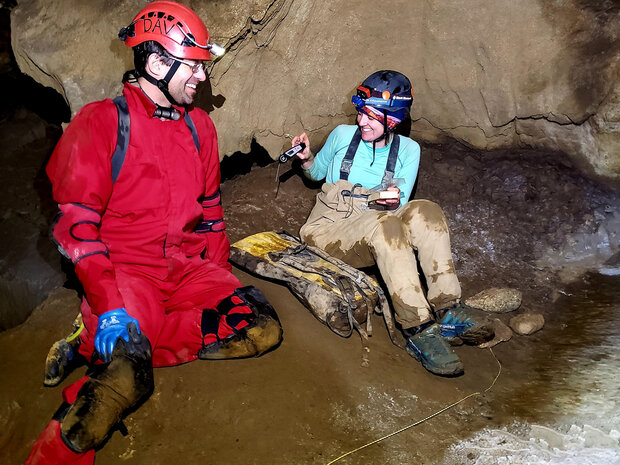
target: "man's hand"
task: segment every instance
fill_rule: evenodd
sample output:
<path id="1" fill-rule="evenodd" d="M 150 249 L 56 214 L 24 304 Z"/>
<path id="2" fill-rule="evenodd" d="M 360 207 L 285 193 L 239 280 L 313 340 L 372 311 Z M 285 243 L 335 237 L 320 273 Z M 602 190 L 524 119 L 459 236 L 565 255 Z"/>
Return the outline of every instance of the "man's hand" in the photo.
<path id="1" fill-rule="evenodd" d="M 134 323 L 139 334 L 140 330 L 138 321 L 129 315 L 124 307 L 119 309 L 111 310 L 100 315 L 99 318 L 94 342 L 95 348 L 100 355 L 100 359 L 105 362 L 109 362 L 116 343 L 119 337 L 123 338 L 125 341 L 130 342 L 128 331 L 128 324 Z"/>
<path id="2" fill-rule="evenodd" d="M 308 137 L 306 133 L 302 133 L 301 135 L 293 137 L 292 141 L 292 147 L 297 145 L 303 142 L 305 145 L 305 149 L 297 153 L 297 155 L 302 161 L 302 168 L 305 170 L 309 169 L 312 166 L 314 157 L 310 150 L 310 143 Z"/>

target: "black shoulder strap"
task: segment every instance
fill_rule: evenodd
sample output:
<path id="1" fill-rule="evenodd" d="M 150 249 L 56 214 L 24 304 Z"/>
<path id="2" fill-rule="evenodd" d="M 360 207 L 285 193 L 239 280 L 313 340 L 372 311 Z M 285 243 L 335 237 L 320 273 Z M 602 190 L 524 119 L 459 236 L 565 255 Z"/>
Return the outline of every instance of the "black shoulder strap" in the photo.
<path id="1" fill-rule="evenodd" d="M 193 122 L 189 114 L 189 112 L 186 108 L 184 119 L 192 134 L 193 139 L 197 150 L 200 155 L 200 145 L 197 131 Z"/>
<path id="2" fill-rule="evenodd" d="M 340 179 L 344 180 L 348 180 L 348 178 L 355 155 L 358 147 L 361 140 L 361 132 L 358 126 L 355 132 L 347 150 L 345 156 L 342 161 L 340 171 Z"/>
<path id="3" fill-rule="evenodd" d="M 341 164 L 340 173 L 340 179 L 347 180 L 349 175 L 354 158 L 361 139 L 361 132 L 358 126 Z M 382 180 L 382 184 L 386 186 L 390 184 L 394 176 L 395 168 L 399 150 L 400 142 L 400 137 L 395 134 L 391 145 L 385 170 Z"/>
<path id="4" fill-rule="evenodd" d="M 119 175 L 124 162 L 128 147 L 130 131 L 130 116 L 126 99 L 123 95 L 112 99 L 117 109 L 118 117 L 117 140 L 115 150 L 112 156 L 111 163 L 111 172 L 112 182 L 115 183 Z M 184 120 L 190 131 L 198 153 L 200 153 L 200 146 L 198 134 L 195 126 L 187 110 L 186 109 Z"/>
<path id="5" fill-rule="evenodd" d="M 400 143 L 400 136 L 395 134 L 390 149 L 387 162 L 386 167 L 382 181 L 382 186 L 389 186 L 393 179 L 395 170 L 396 162 L 397 161 Z"/>
<path id="6" fill-rule="evenodd" d="M 111 172 L 112 182 L 115 183 L 117 179 L 124 162 L 129 142 L 130 128 L 130 119 L 128 107 L 125 97 L 121 95 L 113 99 L 113 101 L 117 109 L 118 117 L 117 140 L 115 150 L 112 156 L 111 165 Z"/>

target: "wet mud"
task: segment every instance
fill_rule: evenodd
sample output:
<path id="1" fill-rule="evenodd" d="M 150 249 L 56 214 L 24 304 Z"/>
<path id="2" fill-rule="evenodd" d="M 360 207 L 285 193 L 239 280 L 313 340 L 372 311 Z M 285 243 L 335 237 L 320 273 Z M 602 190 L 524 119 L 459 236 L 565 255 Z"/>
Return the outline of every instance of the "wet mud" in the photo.
<path id="1" fill-rule="evenodd" d="M 588 267 L 618 271 L 620 259 L 607 260 L 618 248 L 620 233 L 620 190 L 584 175 L 564 154 L 523 149 L 478 152 L 456 143 L 422 146 L 422 159 L 413 198 L 434 201 L 442 207 L 450 229 L 455 268 L 462 282 L 464 298 L 490 287 L 512 287 L 523 291 L 523 304 L 516 313 L 528 311 L 544 314 L 545 328 L 529 337 L 516 336 L 488 351 L 466 346 L 455 348 L 465 365 L 465 375 L 452 379 L 434 377 L 391 341 L 380 314 L 371 316 L 374 330 L 366 352 L 356 334 L 344 339 L 319 322 L 285 286 L 235 269 L 242 284 L 260 287 L 276 309 L 285 331 L 280 347 L 257 358 L 237 360 L 201 360 L 175 367 L 155 369 L 154 394 L 126 419 L 97 454 L 97 465 L 118 464 L 328 464 L 341 455 L 411 425 L 416 425 L 334 463 L 341 464 L 473 464 L 481 457 L 479 448 L 455 450 L 451 447 L 483 430 L 524 422 L 545 424 L 587 422 L 602 429 L 617 428 L 619 392 L 615 380 L 620 363 L 615 342 L 620 338 L 620 277 L 583 274 Z M 70 114 L 61 96 L 24 78 L 8 58 L 1 68 L 0 79 L 6 89 L 14 89 L 0 109 L 2 171 L 0 238 L 4 247 L 0 310 L 2 321 L 0 336 L 0 464 L 22 464 L 34 442 L 61 403 L 61 389 L 84 376 L 85 366 L 77 369 L 56 388 L 43 386 L 45 358 L 51 345 L 69 332 L 80 305 L 76 291 L 61 287 L 59 255 L 48 239 L 48 228 L 57 210 L 43 167 Z M 233 242 L 256 232 L 284 230 L 296 235 L 311 210 L 321 186 L 302 177 L 297 162 L 287 163 L 278 171 L 262 148 L 253 143 L 253 152 L 224 159 L 222 194 L 229 236 Z M 24 323 L 16 308 L 30 310 L 51 289 L 55 289 Z M 3 8 L 1 43 L 9 44 L 10 23 Z M 467 398 L 434 418 L 435 412 Z M 505 324 L 513 313 L 496 316 Z"/>
<path id="2" fill-rule="evenodd" d="M 224 361 L 198 361 L 176 367 L 155 369 L 155 391 L 142 407 L 125 419 L 127 437 L 116 431 L 97 455 L 97 464 L 167 464 L 175 462 L 221 464 L 326 464 L 342 454 L 426 418 L 446 406 L 489 387 L 502 367 L 498 380 L 489 392 L 471 397 L 442 414 L 336 462 L 340 464 L 449 463 L 450 446 L 484 428 L 508 424 L 515 420 L 548 421 L 560 415 L 557 398 L 565 405 L 593 387 L 576 382 L 576 392 L 567 392 L 558 367 L 569 366 L 571 351 L 601 344 L 596 327 L 590 328 L 587 302 L 572 306 L 565 302 L 573 292 L 552 269 L 539 265 L 546 248 L 561 250 L 570 234 L 595 232 L 605 224 L 606 207 L 619 204 L 617 195 L 584 176 L 554 154 L 522 152 L 476 153 L 458 145 L 425 147 L 416 198 L 428 198 L 442 205 L 451 230 L 455 265 L 466 298 L 488 287 L 515 287 L 524 293 L 520 310 L 542 313 L 547 321 L 545 328 L 529 337 L 518 336 L 489 350 L 463 346 L 456 349 L 465 366 L 465 375 L 452 379 L 433 376 L 390 340 L 380 315 L 372 315 L 374 331 L 366 352 L 356 334 L 342 339 L 318 321 L 285 286 L 234 269 L 243 284 L 259 286 L 274 306 L 285 330 L 283 342 L 277 349 L 258 358 Z M 77 370 L 57 388 L 43 387 L 43 365 L 50 345 L 68 332 L 79 307 L 75 291 L 60 288 L 23 324 L 0 334 L 0 397 L 0 463 L 22 463 L 34 441 L 61 402 L 61 389 L 84 374 L 84 367 Z M 228 178 L 221 187 L 228 229 L 232 241 L 266 230 L 287 230 L 295 235 L 313 206 L 319 186 L 309 185 L 295 173 L 281 184 L 276 197 L 275 165 L 255 166 L 249 173 Z M 591 302 L 602 298 L 604 305 L 617 305 L 617 297 L 607 297 L 592 284 Z M 496 316 L 504 321 L 515 313 Z"/>

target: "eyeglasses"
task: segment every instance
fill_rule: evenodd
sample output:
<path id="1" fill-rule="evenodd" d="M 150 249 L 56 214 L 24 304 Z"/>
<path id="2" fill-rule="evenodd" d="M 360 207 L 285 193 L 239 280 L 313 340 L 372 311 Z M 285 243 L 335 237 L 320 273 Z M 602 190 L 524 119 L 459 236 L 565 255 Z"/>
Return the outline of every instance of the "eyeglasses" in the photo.
<path id="1" fill-rule="evenodd" d="M 196 74 L 200 72 L 205 70 L 205 63 L 201 61 L 197 63 L 188 61 L 174 57 L 169 57 L 176 61 L 184 64 L 190 67 L 191 70 L 193 74 Z"/>

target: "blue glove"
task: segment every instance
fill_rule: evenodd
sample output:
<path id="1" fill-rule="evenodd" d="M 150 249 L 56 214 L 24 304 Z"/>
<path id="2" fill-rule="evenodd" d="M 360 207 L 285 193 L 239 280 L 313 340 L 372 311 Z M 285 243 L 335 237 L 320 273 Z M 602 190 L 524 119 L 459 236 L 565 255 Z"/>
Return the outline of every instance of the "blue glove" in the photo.
<path id="1" fill-rule="evenodd" d="M 94 342 L 95 348 L 99 353 L 102 361 L 109 362 L 117 340 L 120 336 L 129 343 L 128 324 L 134 323 L 139 334 L 140 331 L 138 321 L 129 315 L 124 307 L 117 309 L 108 311 L 100 315 L 99 318 Z"/>

